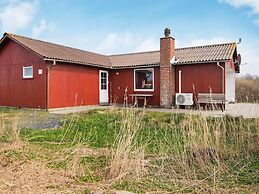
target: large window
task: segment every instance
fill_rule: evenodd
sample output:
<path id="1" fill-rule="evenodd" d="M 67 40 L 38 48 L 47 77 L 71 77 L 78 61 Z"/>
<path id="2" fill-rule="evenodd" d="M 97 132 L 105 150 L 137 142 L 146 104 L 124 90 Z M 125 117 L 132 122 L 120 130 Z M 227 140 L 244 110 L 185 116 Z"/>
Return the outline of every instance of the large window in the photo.
<path id="1" fill-rule="evenodd" d="M 28 67 L 23 67 L 23 77 L 24 79 L 33 78 L 33 66 L 26 66 Z"/>
<path id="2" fill-rule="evenodd" d="M 153 68 L 151 69 L 135 69 L 134 72 L 134 90 L 137 91 L 154 91 L 154 70 Z"/>

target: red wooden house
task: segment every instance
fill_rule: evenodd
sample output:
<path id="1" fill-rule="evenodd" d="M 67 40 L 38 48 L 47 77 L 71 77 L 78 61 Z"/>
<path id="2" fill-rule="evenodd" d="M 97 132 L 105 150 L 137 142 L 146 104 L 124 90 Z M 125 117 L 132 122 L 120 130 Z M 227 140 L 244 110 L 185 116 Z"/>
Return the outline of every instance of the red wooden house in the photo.
<path id="1" fill-rule="evenodd" d="M 235 73 L 239 73 L 239 66 L 236 62 L 238 57 L 236 43 L 231 43 L 175 49 L 175 39 L 170 36 L 170 31 L 167 29 L 164 37 L 160 39 L 160 50 L 156 51 L 126 54 L 107 56 L 47 42 L 33 39 L 13 34 L 5 33 L 0 42 L 0 106 L 22 107 L 48 109 L 55 108 L 90 105 L 113 103 L 123 104 L 126 99 L 131 104 L 131 94 L 149 94 L 150 98 L 149 105 L 167 107 L 174 105 L 175 94 L 179 92 L 188 93 L 193 93 L 195 97 L 199 93 L 224 93 L 228 101 L 234 101 L 235 97 Z"/>

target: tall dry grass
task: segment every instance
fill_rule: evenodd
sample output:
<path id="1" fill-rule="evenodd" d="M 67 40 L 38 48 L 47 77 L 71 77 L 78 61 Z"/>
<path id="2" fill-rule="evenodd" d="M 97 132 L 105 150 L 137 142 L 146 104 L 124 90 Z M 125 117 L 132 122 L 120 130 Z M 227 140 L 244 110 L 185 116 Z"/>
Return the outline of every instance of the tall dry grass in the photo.
<path id="1" fill-rule="evenodd" d="M 236 96 L 237 102 L 243 102 L 258 103 L 259 101 L 259 76 L 253 76 L 248 74 L 248 75 L 243 76 L 236 79 Z"/>
<path id="2" fill-rule="evenodd" d="M 196 179 L 200 176 L 210 177 L 214 171 L 221 172 L 226 168 L 225 159 L 230 160 L 238 161 L 238 159 L 243 158 L 250 157 L 256 150 L 253 149 L 257 143 L 255 135 L 259 132 L 257 127 L 257 132 L 253 132 L 252 125 L 247 123 L 249 121 L 241 120 L 237 120 L 230 118 L 217 118 L 210 124 L 206 118 L 199 116 L 189 115 L 177 126 L 183 132 L 171 134 L 175 137 L 170 137 L 169 135 L 163 136 L 163 140 L 161 140 L 161 152 L 163 162 L 162 169 L 160 164 L 157 168 L 163 171 L 162 175 L 173 176 L 170 178 L 177 178 L 177 176 L 184 176 L 185 179 Z M 168 142 L 174 138 L 177 142 L 166 144 L 163 142 Z M 175 126 L 169 126 L 168 127 L 175 128 Z"/>
<path id="3" fill-rule="evenodd" d="M 20 135 L 20 131 L 21 129 L 19 126 L 20 119 L 20 115 L 19 114 L 15 114 L 10 121 L 10 118 L 6 118 L 8 114 L 6 114 L 2 112 L 0 112 L 0 137 L 6 136 L 6 142 L 7 140 L 9 141 L 17 144 L 21 143 Z"/>
<path id="4" fill-rule="evenodd" d="M 123 118 L 120 131 L 116 138 L 108 168 L 108 178 L 114 182 L 126 181 L 140 179 L 144 177 L 151 177 L 160 181 L 165 182 L 170 180 L 171 184 L 183 184 L 182 190 L 177 190 L 180 192 L 186 189 L 196 187 L 200 189 L 204 192 L 215 192 L 222 182 L 220 181 L 227 176 L 233 176 L 228 170 L 233 166 L 238 165 L 244 160 L 249 160 L 249 158 L 258 153 L 258 132 L 259 134 L 258 122 L 241 118 L 222 117 L 222 118 L 209 118 L 199 115 L 186 115 L 181 119 L 176 115 L 172 115 L 171 120 L 168 124 L 157 124 L 157 129 L 155 142 L 147 141 L 151 144 L 157 144 L 158 150 L 151 154 L 146 151 L 147 146 L 146 141 L 142 144 L 137 137 L 142 130 L 147 130 L 149 124 L 144 121 L 145 112 L 135 112 L 131 110 L 126 110 L 123 114 Z M 144 137 L 147 139 L 152 139 L 152 137 Z M 246 167 L 242 165 L 240 168 Z M 180 122 L 175 122 L 180 119 Z"/>
<path id="5" fill-rule="evenodd" d="M 1 137 L 4 133 L 5 125 L 4 119 L 4 115 L 3 112 L 0 112 L 0 135 Z"/>
<path id="6" fill-rule="evenodd" d="M 114 181 L 120 181 L 128 179 L 136 178 L 140 178 L 145 172 L 145 160 L 144 156 L 145 146 L 136 140 L 136 136 L 140 131 L 143 127 L 143 114 L 135 111 L 131 109 L 127 109 L 122 112 L 122 116 L 119 133 L 117 135 L 115 139 L 113 148 L 111 150 L 111 158 L 109 162 L 107 179 Z"/>

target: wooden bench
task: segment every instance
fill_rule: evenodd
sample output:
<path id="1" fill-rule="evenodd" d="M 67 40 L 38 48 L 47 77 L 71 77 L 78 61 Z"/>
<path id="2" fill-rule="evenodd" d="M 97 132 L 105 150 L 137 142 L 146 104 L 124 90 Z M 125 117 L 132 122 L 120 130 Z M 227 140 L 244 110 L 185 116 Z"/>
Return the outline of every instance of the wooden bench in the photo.
<path id="1" fill-rule="evenodd" d="M 225 109 L 225 105 L 226 101 L 225 98 L 225 94 L 221 93 L 199 93 L 198 96 L 197 103 L 199 107 L 201 104 L 212 105 L 221 105 L 221 110 L 224 111 Z"/>

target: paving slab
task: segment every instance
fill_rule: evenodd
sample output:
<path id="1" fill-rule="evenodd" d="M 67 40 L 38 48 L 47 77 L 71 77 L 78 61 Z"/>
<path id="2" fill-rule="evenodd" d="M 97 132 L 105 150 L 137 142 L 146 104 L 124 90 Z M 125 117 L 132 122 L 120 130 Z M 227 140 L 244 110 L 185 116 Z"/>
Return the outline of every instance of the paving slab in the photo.
<path id="1" fill-rule="evenodd" d="M 100 109 L 108 109 L 112 107 L 113 106 L 105 106 L 92 105 L 88 106 L 83 106 L 69 107 L 63 108 L 49 109 L 49 112 L 55 114 L 70 114 L 74 113 L 83 112 L 91 110 Z"/>
<path id="2" fill-rule="evenodd" d="M 237 103 L 235 104 L 229 104 L 227 105 L 226 114 L 227 114 L 234 117 L 241 116 L 245 118 L 259 118 L 259 104 L 251 103 Z"/>

